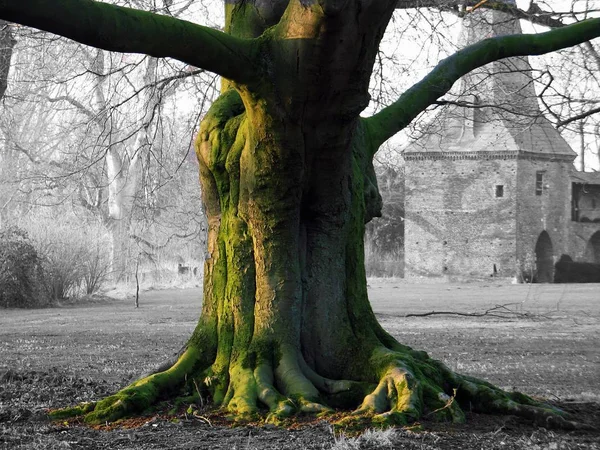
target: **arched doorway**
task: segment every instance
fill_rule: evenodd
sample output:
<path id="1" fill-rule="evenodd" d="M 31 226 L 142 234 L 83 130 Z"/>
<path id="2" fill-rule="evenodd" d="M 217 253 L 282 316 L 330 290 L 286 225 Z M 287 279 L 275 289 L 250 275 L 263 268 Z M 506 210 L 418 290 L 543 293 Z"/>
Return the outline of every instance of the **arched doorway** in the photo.
<path id="1" fill-rule="evenodd" d="M 535 281 L 539 283 L 549 283 L 553 282 L 554 274 L 553 246 L 550 238 L 547 232 L 543 231 L 538 238 L 535 248 L 536 266 L 536 270 Z"/>
<path id="2" fill-rule="evenodd" d="M 591 262 L 595 263 L 600 264 L 600 231 L 596 231 L 591 237 L 586 246 L 585 253 L 585 259 L 587 262 Z"/>

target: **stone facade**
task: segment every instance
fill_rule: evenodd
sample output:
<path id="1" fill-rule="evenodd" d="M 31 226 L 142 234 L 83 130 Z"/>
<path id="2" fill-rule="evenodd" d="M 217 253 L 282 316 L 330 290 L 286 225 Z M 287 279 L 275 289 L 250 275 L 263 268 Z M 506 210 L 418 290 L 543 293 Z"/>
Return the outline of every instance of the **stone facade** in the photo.
<path id="1" fill-rule="evenodd" d="M 488 157 L 484 159 L 475 157 L 471 158 L 407 159 L 405 186 L 405 272 L 409 276 L 426 276 L 434 274 L 453 277 L 511 274 L 516 264 L 516 231 L 517 159 Z"/>
<path id="2" fill-rule="evenodd" d="M 453 93 L 458 100 L 454 106 L 449 106 L 429 125 L 424 138 L 405 150 L 405 273 L 407 277 L 439 277 L 447 279 L 483 278 L 492 276 L 552 282 L 554 264 L 564 253 L 576 259 L 600 262 L 600 174 L 586 174 L 575 171 L 572 163 L 576 155 L 539 109 L 531 77 L 531 68 L 526 58 L 514 58 L 491 64 L 461 80 Z M 468 44 L 482 37 L 521 32 L 519 23 L 503 13 L 479 9 L 469 14 L 462 40 Z M 461 102 L 469 103 L 469 108 L 462 107 Z"/>

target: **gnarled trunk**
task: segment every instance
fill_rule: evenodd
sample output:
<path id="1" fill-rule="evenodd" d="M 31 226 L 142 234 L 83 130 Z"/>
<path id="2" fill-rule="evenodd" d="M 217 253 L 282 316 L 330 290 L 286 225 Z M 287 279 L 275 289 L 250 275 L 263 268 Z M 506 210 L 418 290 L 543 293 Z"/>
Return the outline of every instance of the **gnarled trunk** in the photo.
<path id="1" fill-rule="evenodd" d="M 360 156 L 366 131 L 358 119 L 331 125 L 314 117 L 293 123 L 264 109 L 260 102 L 244 101 L 243 93 L 230 89 L 214 104 L 200 131 L 197 148 L 200 163 L 204 200 L 209 221 L 209 259 L 206 264 L 203 317 L 216 319 L 199 324 L 198 336 L 209 335 L 215 344 L 216 361 L 222 361 L 212 375 L 224 383 L 213 395 L 220 402 L 229 403 L 230 397 L 237 403 L 254 402 L 243 393 L 257 373 L 272 373 L 287 397 L 316 401 L 320 393 L 309 380 L 317 374 L 338 379 L 365 379 L 365 362 L 379 342 L 377 335 L 380 329 L 368 304 L 363 259 L 363 237 L 367 203 L 380 205 L 376 195 L 371 199 L 366 196 L 365 181 L 371 182 L 364 174 L 373 172 L 369 159 Z M 233 373 L 245 373 L 242 389 L 229 377 Z M 274 384 L 270 376 L 260 384 Z M 353 355 L 347 348 L 359 349 Z M 369 381 L 376 381 L 374 372 Z"/>

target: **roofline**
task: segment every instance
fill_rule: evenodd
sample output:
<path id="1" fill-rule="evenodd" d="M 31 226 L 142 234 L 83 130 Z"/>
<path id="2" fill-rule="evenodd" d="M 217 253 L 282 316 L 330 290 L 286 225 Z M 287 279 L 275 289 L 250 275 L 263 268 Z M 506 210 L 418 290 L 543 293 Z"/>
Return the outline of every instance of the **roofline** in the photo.
<path id="1" fill-rule="evenodd" d="M 574 162 L 576 155 L 531 152 L 527 151 L 516 150 L 514 151 L 433 151 L 411 152 L 404 152 L 403 157 L 406 161 L 413 160 L 499 160 L 497 159 L 505 160 L 509 159 L 520 160 L 532 160 L 555 161 Z"/>

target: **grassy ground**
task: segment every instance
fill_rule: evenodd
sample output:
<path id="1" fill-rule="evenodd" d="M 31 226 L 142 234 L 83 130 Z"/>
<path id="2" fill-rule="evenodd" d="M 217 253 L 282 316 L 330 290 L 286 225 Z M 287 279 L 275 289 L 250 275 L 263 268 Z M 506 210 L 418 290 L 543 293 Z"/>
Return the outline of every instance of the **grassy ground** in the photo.
<path id="1" fill-rule="evenodd" d="M 183 416 L 177 419 L 158 417 L 142 419 L 140 428 L 99 430 L 48 423 L 44 418 L 44 408 L 100 398 L 154 367 L 181 348 L 193 328 L 200 310 L 201 291 L 197 289 L 142 292 L 138 310 L 131 296 L 120 300 L 103 299 L 76 306 L 38 310 L 0 310 L 0 449 L 25 448 L 144 448 L 242 448 L 246 449 L 321 448 L 503 448 L 600 448 L 600 435 L 593 433 L 559 433 L 536 429 L 513 418 L 499 418 L 469 414 L 469 424 L 462 426 L 423 423 L 425 431 L 396 430 L 350 439 L 336 432 L 325 422 L 307 422 L 303 427 L 287 430 L 249 426 L 229 428 L 201 419 Z M 411 284 L 398 280 L 370 280 L 370 293 L 373 306 L 384 327 L 402 342 L 428 352 L 457 370 L 487 379 L 508 389 L 515 388 L 529 394 L 545 397 L 578 414 L 584 421 L 600 423 L 600 285 L 591 285 L 419 284 Z M 404 317 L 407 313 L 418 314 L 445 311 L 456 313 L 481 313 L 499 306 L 484 316 L 434 315 L 422 317 Z"/>

